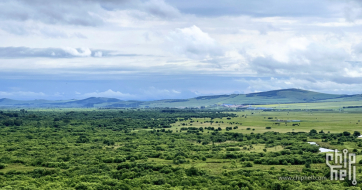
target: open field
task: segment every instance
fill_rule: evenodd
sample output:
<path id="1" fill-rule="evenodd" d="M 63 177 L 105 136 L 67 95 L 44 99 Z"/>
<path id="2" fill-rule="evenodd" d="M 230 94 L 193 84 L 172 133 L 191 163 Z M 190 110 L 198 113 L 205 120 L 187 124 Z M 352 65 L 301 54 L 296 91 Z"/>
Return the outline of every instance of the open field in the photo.
<path id="1" fill-rule="evenodd" d="M 333 109 L 334 111 L 338 111 L 344 107 L 351 106 L 362 106 L 362 101 L 340 101 L 342 102 L 336 101 L 337 102 L 330 101 L 332 102 L 325 102 L 305 103 L 297 103 L 277 104 L 273 104 L 257 105 L 257 107 L 262 107 L 278 109 L 301 109 L 305 110 L 314 109 Z M 345 109 L 343 110 L 347 111 L 350 109 Z"/>
<path id="2" fill-rule="evenodd" d="M 344 131 L 348 131 L 352 133 L 357 130 L 362 130 L 362 117 L 361 113 L 332 112 L 318 111 L 307 112 L 305 111 L 270 111 L 266 112 L 257 110 L 248 111 L 232 112 L 239 116 L 230 119 L 224 118 L 214 118 L 212 124 L 210 123 L 211 119 L 209 118 L 200 118 L 191 120 L 183 121 L 179 121 L 172 125 L 172 130 L 178 130 L 182 127 L 212 127 L 216 128 L 220 127 L 224 132 L 226 127 L 233 127 L 238 126 L 238 129 L 231 130 L 232 132 L 249 133 L 262 133 L 272 131 L 284 133 L 287 132 L 308 132 L 312 129 L 316 129 L 318 132 L 322 130 L 327 133 L 339 133 Z M 296 122 L 290 122 L 276 121 L 279 120 L 301 120 Z M 266 129 L 266 127 L 271 127 L 271 129 Z M 246 129 L 250 127 L 250 131 Z M 188 125 L 182 125 L 183 123 Z M 294 126 L 293 124 L 299 124 Z"/>

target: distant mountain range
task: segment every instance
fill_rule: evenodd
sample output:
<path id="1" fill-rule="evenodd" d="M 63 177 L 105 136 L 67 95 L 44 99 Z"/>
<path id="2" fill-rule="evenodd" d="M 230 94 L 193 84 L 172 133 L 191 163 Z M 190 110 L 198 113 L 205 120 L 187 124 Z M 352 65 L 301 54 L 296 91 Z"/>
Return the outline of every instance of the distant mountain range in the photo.
<path id="1" fill-rule="evenodd" d="M 133 108 L 156 107 L 176 107 L 180 108 L 189 107 L 199 107 L 203 106 L 208 107 L 213 107 L 217 105 L 229 104 L 238 105 L 282 104 L 288 103 L 325 102 L 330 102 L 353 101 L 362 100 L 362 94 L 354 95 L 343 95 L 329 94 L 297 89 L 284 89 L 282 90 L 275 90 L 271 91 L 245 94 L 216 95 L 212 96 L 203 96 L 187 99 L 170 99 L 151 101 L 125 101 L 114 98 L 95 97 L 79 100 L 62 100 L 58 101 L 44 100 L 38 100 L 24 101 L 8 99 L 6 98 L 0 99 L 0 108 L 75 108 Z"/>

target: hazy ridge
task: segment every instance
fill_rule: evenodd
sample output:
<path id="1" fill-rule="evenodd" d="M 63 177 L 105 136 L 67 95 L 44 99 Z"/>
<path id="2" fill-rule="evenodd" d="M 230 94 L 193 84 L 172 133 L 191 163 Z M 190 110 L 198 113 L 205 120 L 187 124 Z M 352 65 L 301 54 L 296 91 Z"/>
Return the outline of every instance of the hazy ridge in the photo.
<path id="1" fill-rule="evenodd" d="M 281 90 L 276 90 L 263 92 L 244 94 L 217 95 L 209 96 L 203 96 L 187 99 L 170 99 L 150 101 L 126 101 L 114 98 L 98 97 L 92 97 L 80 100 L 61 100 L 57 101 L 47 100 L 34 100 L 24 101 L 8 99 L 6 98 L 0 99 L 0 107 L 22 107 L 45 108 L 90 108 L 94 107 L 99 108 L 132 108 L 155 107 L 199 107 L 203 106 L 208 107 L 225 104 L 242 105 L 274 104 L 293 103 L 331 102 L 354 101 L 362 100 L 362 95 L 359 94 L 355 95 L 347 95 L 329 94 L 297 89 L 283 89 Z"/>

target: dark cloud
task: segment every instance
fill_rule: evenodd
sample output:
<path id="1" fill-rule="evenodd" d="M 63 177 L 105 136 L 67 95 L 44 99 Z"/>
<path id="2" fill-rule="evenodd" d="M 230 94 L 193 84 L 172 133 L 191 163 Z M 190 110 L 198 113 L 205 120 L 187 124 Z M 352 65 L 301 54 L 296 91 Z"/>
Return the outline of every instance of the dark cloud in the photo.
<path id="1" fill-rule="evenodd" d="M 5 20 L 11 20 L 22 21 L 33 20 L 42 22 L 48 24 L 79 25 L 77 26 L 98 26 L 103 24 L 104 20 L 107 16 L 107 11 L 126 10 L 141 10 L 153 16 L 163 18 L 173 18 L 180 15 L 179 11 L 175 8 L 167 4 L 162 0 L 152 0 L 145 2 L 138 0 L 59 0 L 46 1 L 42 0 L 34 0 L 30 1 L 26 0 L 4 0 L 0 2 L 0 19 Z M 24 31 L 13 31 L 18 34 Z"/>
<path id="2" fill-rule="evenodd" d="M 75 25 L 90 26 L 94 26 L 102 24 L 102 20 L 98 17 L 97 17 L 96 13 L 102 10 L 100 6 L 94 1 L 90 1 L 84 0 L 76 1 L 64 0 L 46 1 L 36 0 L 32 1 L 22 0 L 3 0 L 0 5 L 0 18 L 10 20 L 26 21 L 27 20 L 35 20 L 40 21 L 47 24 L 62 24 Z M 92 12 L 96 14 L 94 16 Z"/>
<path id="3" fill-rule="evenodd" d="M 143 6 L 145 11 L 151 14 L 152 15 L 163 18 L 175 18 L 180 16 L 180 14 L 179 10 L 167 4 L 162 0 L 153 0 L 146 2 Z"/>
<path id="4" fill-rule="evenodd" d="M 282 63 L 276 60 L 271 57 L 256 57 L 251 63 L 250 65 L 254 71 L 255 71 L 260 74 L 275 74 L 277 69 L 287 69 L 288 65 Z"/>
<path id="5" fill-rule="evenodd" d="M 113 51 L 97 49 L 79 48 L 39 48 L 19 47 L 0 47 L 0 58 L 29 58 L 33 57 L 56 58 L 63 58 L 86 57 L 99 57 L 122 56 L 138 56 L 140 55 L 134 54 L 122 54 L 116 53 Z"/>

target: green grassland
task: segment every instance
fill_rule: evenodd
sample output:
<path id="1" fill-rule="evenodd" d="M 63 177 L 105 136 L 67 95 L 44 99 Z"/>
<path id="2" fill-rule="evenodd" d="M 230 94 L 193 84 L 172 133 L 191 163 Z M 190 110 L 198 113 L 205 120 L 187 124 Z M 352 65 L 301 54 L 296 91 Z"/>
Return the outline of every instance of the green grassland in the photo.
<path id="1" fill-rule="evenodd" d="M 150 102 L 149 105 L 153 107 L 175 107 L 188 105 L 189 106 L 197 106 L 219 104 L 261 104 L 280 103 L 282 104 L 296 102 L 312 102 L 324 100 L 330 100 L 334 99 L 339 98 L 339 100 L 343 100 L 340 95 L 325 94 L 309 91 L 294 89 L 288 89 L 284 90 L 277 90 L 273 91 L 256 93 L 246 94 L 235 94 L 227 95 L 209 96 L 205 96 L 183 100 L 166 100 Z"/>
<path id="2" fill-rule="evenodd" d="M 315 145 L 310 145 L 306 142 L 316 142 L 321 147 L 340 150 L 346 149 L 357 154 L 357 169 L 362 168 L 359 162 L 362 158 L 362 141 L 354 131 L 362 132 L 362 115 L 359 108 L 349 108 L 339 109 L 340 107 L 359 106 L 359 101 L 329 102 L 280 104 L 260 106 L 276 108 L 271 111 L 255 110 L 224 110 L 212 109 L 208 110 L 170 109 L 121 109 L 107 110 L 91 108 L 84 109 L 78 108 L 11 110 L 0 110 L 0 189 L 216 189 L 360 189 L 362 185 L 362 170 L 357 171 L 358 186 L 354 187 L 349 181 L 283 181 L 278 179 L 283 176 L 329 176 L 329 169 L 325 163 L 325 153 L 320 153 Z M 285 120 L 301 120 L 297 122 L 285 122 Z"/>
<path id="3" fill-rule="evenodd" d="M 319 109 L 331 109 L 335 111 L 341 111 L 339 110 L 350 111 L 357 111 L 359 110 L 357 109 L 344 108 L 344 107 L 353 106 L 362 106 L 362 101 L 343 101 L 339 102 L 338 101 L 334 102 L 326 102 L 306 103 L 300 103 L 280 104 L 272 104 L 258 105 L 258 107 L 263 107 L 277 109 L 277 110 L 282 109 L 300 109 L 304 110 Z M 360 110 L 358 111 L 362 111 L 362 110 Z"/>
<path id="4" fill-rule="evenodd" d="M 362 130 L 362 122 L 361 124 L 362 117 L 361 113 L 314 111 L 267 111 L 269 112 L 255 110 L 251 111 L 232 112 L 238 115 L 238 117 L 227 119 L 226 117 L 221 119 L 219 118 L 212 119 L 213 123 L 210 123 L 211 119 L 209 118 L 202 118 L 185 121 L 179 121 L 173 124 L 172 125 L 172 130 L 176 130 L 182 127 L 212 127 L 217 128 L 219 127 L 225 131 L 226 127 L 233 127 L 238 126 L 238 129 L 230 130 L 234 132 L 247 133 L 262 133 L 272 131 L 284 133 L 289 132 L 308 132 L 312 129 L 315 129 L 319 131 L 323 130 L 324 132 L 339 133 L 346 131 L 353 132 L 357 130 Z M 300 122 L 290 122 L 276 121 L 279 120 L 300 120 Z M 271 129 L 266 129 L 266 127 L 271 127 Z M 250 127 L 250 131 L 246 129 Z M 274 123 L 281 123 L 279 125 Z M 182 125 L 183 123 L 188 125 Z M 299 124 L 294 126 L 293 124 Z M 267 119 L 272 118 L 274 119 Z"/>

